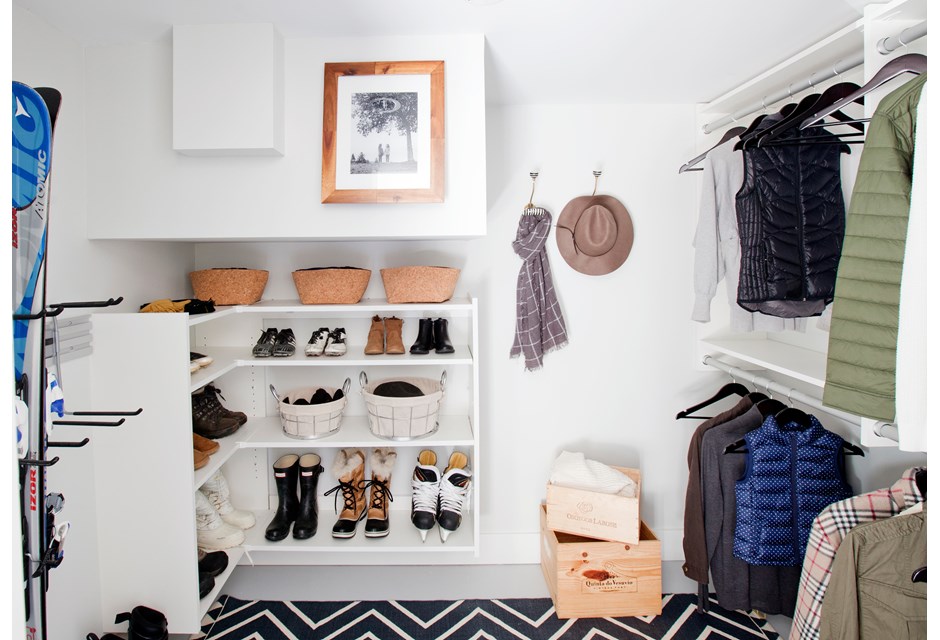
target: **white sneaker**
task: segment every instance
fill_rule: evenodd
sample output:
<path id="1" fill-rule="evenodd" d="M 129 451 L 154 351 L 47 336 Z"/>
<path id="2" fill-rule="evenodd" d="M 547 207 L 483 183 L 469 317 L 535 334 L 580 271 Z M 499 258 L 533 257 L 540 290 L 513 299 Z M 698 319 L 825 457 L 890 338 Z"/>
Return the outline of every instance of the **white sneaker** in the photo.
<path id="1" fill-rule="evenodd" d="M 194 352 L 190 352 L 191 373 L 193 373 L 199 369 L 210 365 L 215 360 L 210 356 Z"/>
<path id="2" fill-rule="evenodd" d="M 326 326 L 314 331 L 304 350 L 306 356 L 310 356 L 317 357 L 323 354 L 328 342 L 329 330 Z"/>
<path id="3" fill-rule="evenodd" d="M 225 550 L 243 544 L 245 537 L 244 530 L 224 522 L 205 494 L 196 490 L 195 495 L 197 538 L 197 547 L 209 551 Z"/>
<path id="4" fill-rule="evenodd" d="M 346 346 L 346 336 L 345 329 L 341 327 L 329 332 L 328 342 L 323 353 L 328 356 L 340 356 L 345 355 L 347 349 Z"/>
<path id="5" fill-rule="evenodd" d="M 216 471 L 199 489 L 209 500 L 224 522 L 241 529 L 247 529 L 253 527 L 255 523 L 255 518 L 252 512 L 235 508 L 230 501 L 230 490 L 226 480 L 220 471 Z"/>

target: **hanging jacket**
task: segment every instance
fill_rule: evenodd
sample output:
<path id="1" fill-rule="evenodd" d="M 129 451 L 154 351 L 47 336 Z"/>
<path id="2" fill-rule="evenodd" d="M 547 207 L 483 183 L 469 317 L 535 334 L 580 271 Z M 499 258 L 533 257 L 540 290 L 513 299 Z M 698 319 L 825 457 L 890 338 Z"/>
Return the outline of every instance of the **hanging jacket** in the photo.
<path id="1" fill-rule="evenodd" d="M 833 502 L 853 496 L 852 489 L 844 479 L 841 437 L 824 429 L 814 416 L 810 416 L 810 426 L 805 428 L 793 421 L 780 426 L 773 415 L 767 417 L 762 426 L 744 436 L 747 446 L 747 464 L 745 474 L 736 484 L 736 514 L 734 556 L 750 564 L 787 566 L 801 565 L 813 521 L 824 508 Z"/>
<path id="2" fill-rule="evenodd" d="M 847 220 L 845 245 L 838 275 L 829 340 L 827 369 L 823 400 L 826 405 L 855 414 L 891 422 L 895 417 L 895 381 L 901 271 L 904 257 L 912 182 L 913 143 L 918 102 L 927 77 L 923 74 L 894 91 L 881 100 L 870 122 Z"/>
<path id="3" fill-rule="evenodd" d="M 805 145 L 747 147 L 744 151 L 744 182 L 736 197 L 736 208 L 741 246 L 741 264 L 737 298 L 739 305 L 748 310 L 788 318 L 820 315 L 833 297 L 837 270 L 842 248 L 845 212 L 841 186 L 840 154 L 849 150 L 845 144 L 816 144 Z M 827 137 L 835 142 L 837 137 L 817 129 L 798 132 L 775 142 L 797 141 L 805 137 Z M 758 129 L 770 127 L 780 118 L 766 118 Z"/>

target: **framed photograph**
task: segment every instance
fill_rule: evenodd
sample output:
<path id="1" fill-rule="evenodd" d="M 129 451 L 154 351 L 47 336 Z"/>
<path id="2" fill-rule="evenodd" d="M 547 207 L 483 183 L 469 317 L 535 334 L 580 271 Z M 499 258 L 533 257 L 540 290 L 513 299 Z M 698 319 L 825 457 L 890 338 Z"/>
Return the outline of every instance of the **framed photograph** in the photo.
<path id="1" fill-rule="evenodd" d="M 444 61 L 400 61 L 396 62 L 329 63 L 325 66 L 321 202 L 326 203 L 421 203 L 444 202 Z"/>

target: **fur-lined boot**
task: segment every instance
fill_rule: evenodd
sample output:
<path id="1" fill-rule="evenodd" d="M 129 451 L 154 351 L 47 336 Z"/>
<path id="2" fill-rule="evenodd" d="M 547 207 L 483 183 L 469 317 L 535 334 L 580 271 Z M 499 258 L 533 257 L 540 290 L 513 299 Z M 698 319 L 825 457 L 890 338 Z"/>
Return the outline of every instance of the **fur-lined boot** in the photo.
<path id="1" fill-rule="evenodd" d="M 355 536 L 357 524 L 366 516 L 365 483 L 364 475 L 365 459 L 363 452 L 358 449 L 340 449 L 335 456 L 332 471 L 339 484 L 323 495 L 335 494 L 334 502 L 341 494 L 344 502 L 344 506 L 332 530 L 332 537 L 337 538 L 351 538 Z"/>
<path id="2" fill-rule="evenodd" d="M 388 535 L 389 531 L 388 505 L 392 498 L 390 487 L 391 474 L 397 459 L 397 453 L 392 448 L 375 448 L 370 455 L 371 479 L 368 483 L 370 490 L 368 514 L 365 527 L 365 537 L 384 537 Z"/>

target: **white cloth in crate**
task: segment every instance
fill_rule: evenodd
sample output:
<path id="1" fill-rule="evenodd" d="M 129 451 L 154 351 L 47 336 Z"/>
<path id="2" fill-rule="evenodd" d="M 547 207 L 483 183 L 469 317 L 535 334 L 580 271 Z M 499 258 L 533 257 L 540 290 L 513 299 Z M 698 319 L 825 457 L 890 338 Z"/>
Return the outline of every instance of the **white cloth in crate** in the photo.
<path id="1" fill-rule="evenodd" d="M 553 463 L 549 483 L 560 486 L 608 494 L 615 494 L 625 497 L 636 497 L 636 484 L 633 479 L 619 471 L 597 461 L 585 459 L 584 454 L 563 451 Z"/>

